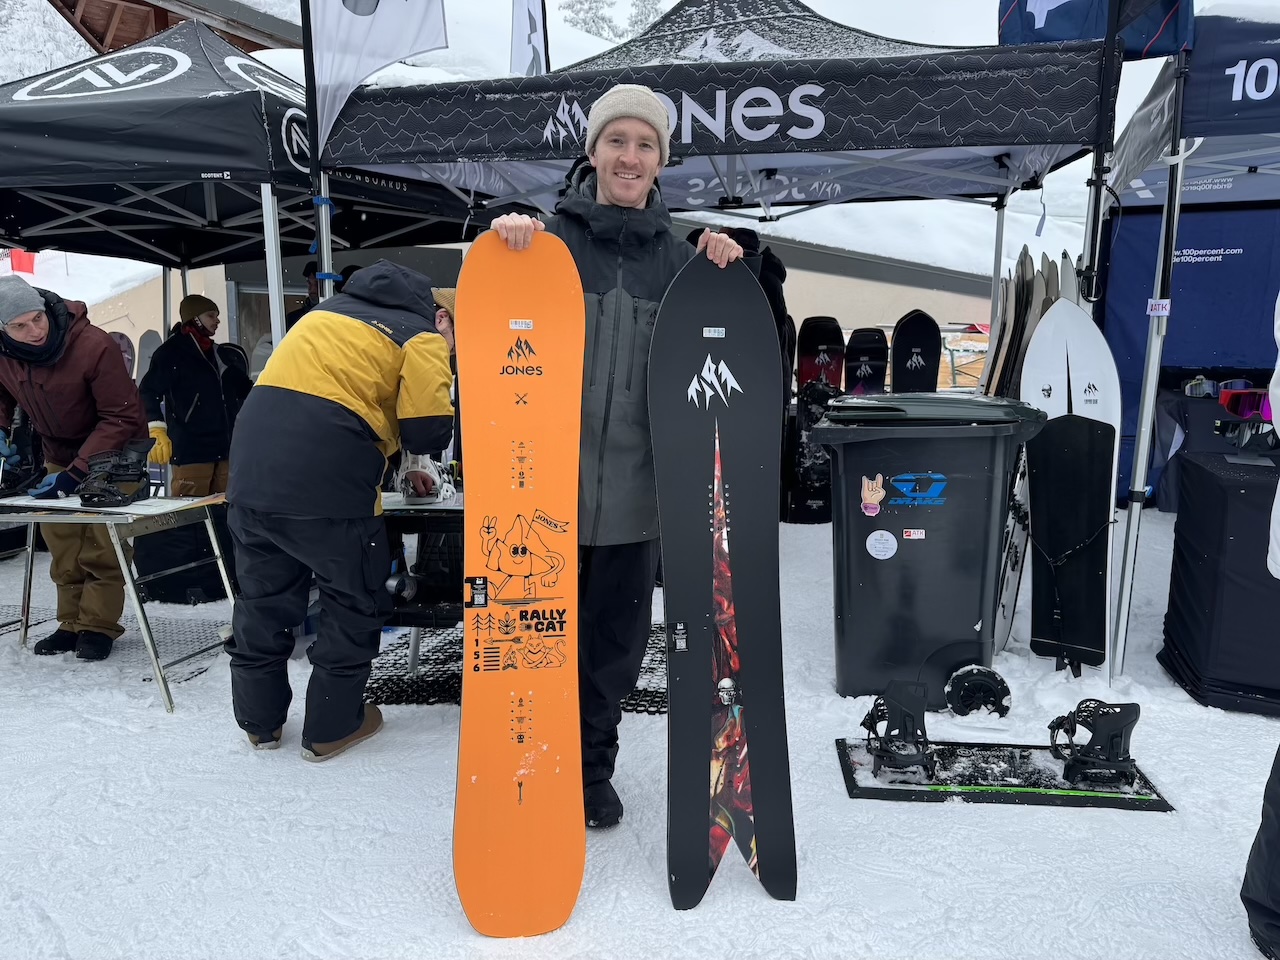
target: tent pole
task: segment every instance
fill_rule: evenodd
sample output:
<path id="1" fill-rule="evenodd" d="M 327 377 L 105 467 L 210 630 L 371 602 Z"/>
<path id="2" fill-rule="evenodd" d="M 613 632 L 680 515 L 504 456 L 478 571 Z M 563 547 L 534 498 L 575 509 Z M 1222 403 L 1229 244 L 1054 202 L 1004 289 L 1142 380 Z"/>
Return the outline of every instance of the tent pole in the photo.
<path id="1" fill-rule="evenodd" d="M 1166 316 L 1149 316 L 1149 328 L 1134 457 L 1131 473 L 1119 599 L 1116 607 L 1112 653 L 1107 659 L 1107 679 L 1109 687 L 1113 676 L 1123 675 L 1129 620 L 1132 603 L 1137 548 L 1142 509 L 1146 500 L 1147 475 L 1154 427 L 1154 412 L 1164 340 L 1168 321 Z M 1153 292 L 1154 301 L 1167 301 L 1171 295 L 1171 279 L 1177 236 L 1185 161 L 1180 160 L 1173 164 L 1168 178 Z M 1179 52 L 1174 96 L 1170 156 L 1178 156 L 1182 150 L 1182 111 L 1188 60 L 1186 50 Z"/>
<path id="2" fill-rule="evenodd" d="M 317 241 L 319 260 L 319 272 L 323 274 L 334 274 L 331 231 L 331 208 L 329 203 L 323 202 L 316 206 Z M 334 285 L 332 280 L 324 279 L 319 289 L 320 300 L 324 300 L 334 294 Z M 325 172 L 320 172 L 320 197 L 327 199 L 329 195 L 329 175 Z"/>
<path id="3" fill-rule="evenodd" d="M 261 189 L 266 267 L 272 340 L 273 349 L 279 346 L 285 335 L 284 319 L 283 280 L 281 260 L 280 236 L 275 197 L 271 183 L 261 183 Z"/>
<path id="4" fill-rule="evenodd" d="M 1083 298 L 1091 303 L 1098 298 L 1098 265 L 1103 207 L 1103 192 L 1110 169 L 1107 163 L 1107 154 L 1114 149 L 1115 98 L 1119 83 L 1122 63 L 1117 53 L 1120 28 L 1120 10 L 1123 0 L 1108 0 L 1108 24 L 1103 55 L 1098 122 L 1099 127 L 1095 147 L 1092 174 L 1088 182 L 1089 196 L 1081 277 Z"/>
<path id="5" fill-rule="evenodd" d="M 172 325 L 172 273 L 171 268 L 165 266 L 162 270 L 162 328 L 160 332 L 162 340 L 167 334 Z"/>
<path id="6" fill-rule="evenodd" d="M 995 202 L 997 216 L 993 263 L 989 337 L 995 332 L 995 328 L 1000 312 L 1001 280 L 1003 272 L 1003 250 L 1006 214 L 1008 198 L 1007 193 Z M 989 363 L 985 365 L 979 381 L 977 393 L 986 393 L 990 368 Z M 990 360 L 990 343 L 988 349 L 988 360 Z"/>
<path id="7" fill-rule="evenodd" d="M 181 281 L 182 293 L 184 298 L 189 295 L 189 277 L 188 268 L 184 265 L 181 269 Z"/>

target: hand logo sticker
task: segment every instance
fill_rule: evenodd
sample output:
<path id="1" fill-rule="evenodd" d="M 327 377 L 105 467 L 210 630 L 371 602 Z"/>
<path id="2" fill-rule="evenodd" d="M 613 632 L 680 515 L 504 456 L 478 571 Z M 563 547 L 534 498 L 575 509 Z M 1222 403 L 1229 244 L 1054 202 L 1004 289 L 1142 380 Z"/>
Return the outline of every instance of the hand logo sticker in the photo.
<path id="1" fill-rule="evenodd" d="M 885 497 L 884 483 L 882 474 L 877 474 L 873 483 L 867 476 L 862 476 L 862 512 L 869 517 L 875 517 L 880 511 L 880 503 Z"/>

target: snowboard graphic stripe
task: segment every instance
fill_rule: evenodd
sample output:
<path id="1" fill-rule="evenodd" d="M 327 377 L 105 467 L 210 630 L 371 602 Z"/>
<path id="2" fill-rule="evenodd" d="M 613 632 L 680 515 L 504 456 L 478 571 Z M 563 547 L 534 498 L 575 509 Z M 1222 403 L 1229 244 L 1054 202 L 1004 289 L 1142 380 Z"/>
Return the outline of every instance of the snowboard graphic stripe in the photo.
<path id="1" fill-rule="evenodd" d="M 711 780 L 710 871 L 713 875 L 731 838 L 735 840 L 749 867 L 758 875 L 745 714 L 738 696 L 740 662 L 729 547 L 728 505 L 720 449 L 719 425 L 717 420 L 714 447 L 714 486 L 712 498 L 713 588 L 715 639 L 713 650 L 713 690 Z"/>

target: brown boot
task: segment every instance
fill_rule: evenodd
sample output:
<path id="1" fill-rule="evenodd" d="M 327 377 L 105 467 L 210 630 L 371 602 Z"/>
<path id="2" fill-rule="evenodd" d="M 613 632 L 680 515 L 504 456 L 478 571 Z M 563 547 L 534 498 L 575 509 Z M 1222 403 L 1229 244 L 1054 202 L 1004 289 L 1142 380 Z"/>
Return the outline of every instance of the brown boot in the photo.
<path id="1" fill-rule="evenodd" d="M 375 735 L 381 728 L 383 724 L 382 714 L 375 704 L 364 704 L 364 721 L 355 731 L 343 739 L 326 743 L 313 743 L 303 742 L 302 758 L 310 762 L 322 762 Z"/>

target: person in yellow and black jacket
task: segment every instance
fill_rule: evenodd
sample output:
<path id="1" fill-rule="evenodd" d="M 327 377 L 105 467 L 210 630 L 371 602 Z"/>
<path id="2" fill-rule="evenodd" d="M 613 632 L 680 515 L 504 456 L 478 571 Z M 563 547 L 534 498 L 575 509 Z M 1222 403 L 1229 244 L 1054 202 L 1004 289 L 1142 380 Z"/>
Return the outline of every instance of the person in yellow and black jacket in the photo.
<path id="1" fill-rule="evenodd" d="M 388 457 L 400 447 L 416 455 L 445 448 L 453 432 L 449 347 L 436 328 L 431 279 L 413 270 L 382 260 L 357 272 L 343 293 L 327 299 L 303 316 L 275 348 L 242 409 L 232 441 L 227 501 L 241 594 L 234 603 L 233 635 L 225 645 L 231 659 L 233 708 L 238 723 L 256 749 L 278 747 L 291 698 L 286 666 L 295 642 L 290 629 L 304 621 L 313 572 L 322 598 L 316 639 L 307 651 L 313 666 L 302 733 L 303 758 L 322 761 L 377 732 L 383 722 L 377 706 L 363 704 L 363 692 L 392 601 L 384 586 L 392 567 L 379 490 Z M 407 476 L 423 496 L 431 492 L 431 477 L 423 472 Z"/>

